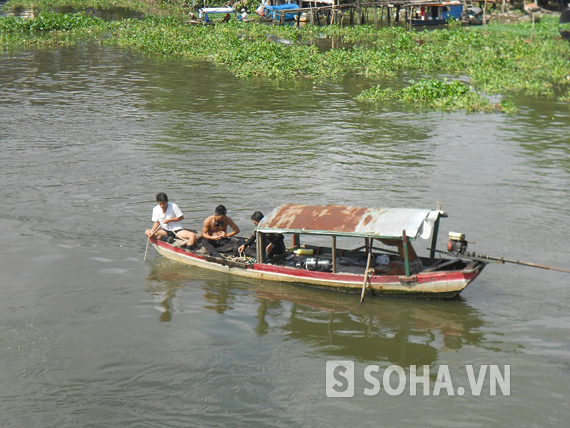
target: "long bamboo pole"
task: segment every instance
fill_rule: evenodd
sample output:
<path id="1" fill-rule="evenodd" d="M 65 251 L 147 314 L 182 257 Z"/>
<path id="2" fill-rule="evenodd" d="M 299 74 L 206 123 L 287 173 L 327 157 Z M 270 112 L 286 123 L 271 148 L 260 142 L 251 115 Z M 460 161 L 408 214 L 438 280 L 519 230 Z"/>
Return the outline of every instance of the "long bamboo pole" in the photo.
<path id="1" fill-rule="evenodd" d="M 507 263 L 515 264 L 525 266 L 538 268 L 542 269 L 559 271 L 561 272 L 570 273 L 570 270 L 559 268 L 543 265 L 536 264 L 527 262 L 523 262 L 494 257 L 483 255 L 472 255 L 474 256 L 466 255 L 468 256 L 459 255 L 439 250 L 433 249 L 433 251 L 440 253 L 458 258 L 478 260 L 481 261 L 490 261 L 502 264 Z M 427 250 L 432 250 L 431 248 Z"/>
<path id="2" fill-rule="evenodd" d="M 373 244 L 373 240 L 371 237 L 368 243 L 367 242 L 368 253 L 367 264 L 364 279 L 361 295 L 360 304 L 361 302 L 361 305 L 364 300 L 365 295 L 366 287 L 368 280 L 372 251 Z"/>
<path id="3" fill-rule="evenodd" d="M 161 225 L 160 223 L 159 225 L 153 232 L 149 234 L 147 241 L 147 243 L 144 256 L 143 261 L 146 261 L 146 258 L 148 249 L 151 236 L 153 236 L 159 229 L 163 227 L 162 223 Z"/>

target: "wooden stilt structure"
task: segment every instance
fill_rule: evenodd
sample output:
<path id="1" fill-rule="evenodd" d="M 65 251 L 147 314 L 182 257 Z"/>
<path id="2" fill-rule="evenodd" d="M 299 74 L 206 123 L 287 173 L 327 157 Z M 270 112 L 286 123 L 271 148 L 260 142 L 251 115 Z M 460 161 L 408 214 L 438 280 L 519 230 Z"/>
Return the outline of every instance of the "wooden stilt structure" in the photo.
<path id="1" fill-rule="evenodd" d="M 364 0 L 356 0 L 352 3 L 342 3 L 338 0 L 301 0 L 300 5 L 305 6 L 296 9 L 276 11 L 273 21 L 273 25 L 285 25 L 285 13 L 294 14 L 297 21 L 296 26 L 300 26 L 301 21 L 305 21 L 317 26 L 322 24 L 337 25 L 345 25 L 345 16 L 350 25 L 365 25 L 370 19 L 375 27 L 388 24 L 400 23 L 402 18 L 408 28 L 412 29 L 412 24 L 417 25 L 419 10 L 421 6 L 434 7 L 433 1 L 423 0 L 395 0 L 391 1 L 385 0 L 368 1 Z M 484 10 L 486 10 L 486 4 L 488 0 L 479 0 L 485 3 Z"/>

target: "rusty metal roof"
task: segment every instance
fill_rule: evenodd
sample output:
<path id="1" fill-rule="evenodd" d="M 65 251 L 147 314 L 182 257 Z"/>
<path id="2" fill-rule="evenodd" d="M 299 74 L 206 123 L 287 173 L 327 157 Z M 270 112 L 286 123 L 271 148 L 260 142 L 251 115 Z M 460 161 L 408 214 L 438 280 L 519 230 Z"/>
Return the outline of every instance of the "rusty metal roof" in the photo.
<path id="1" fill-rule="evenodd" d="M 394 238 L 401 238 L 404 229 L 408 237 L 414 239 L 420 236 L 426 240 L 431 234 L 434 222 L 438 216 L 447 216 L 441 211 L 422 209 L 392 208 L 370 208 L 328 205 L 324 206 L 312 205 L 285 204 L 276 208 L 260 222 L 256 230 L 263 232 L 296 233 L 361 237 Z"/>

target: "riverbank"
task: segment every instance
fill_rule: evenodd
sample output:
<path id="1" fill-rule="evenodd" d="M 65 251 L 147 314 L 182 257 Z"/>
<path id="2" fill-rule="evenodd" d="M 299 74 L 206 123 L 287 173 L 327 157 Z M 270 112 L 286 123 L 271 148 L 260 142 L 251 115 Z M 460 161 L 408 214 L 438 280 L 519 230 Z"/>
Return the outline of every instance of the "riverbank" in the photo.
<path id="1" fill-rule="evenodd" d="M 120 8 L 138 12 L 150 13 L 154 13 L 160 10 L 167 11 L 172 14 L 182 11 L 183 7 L 181 2 L 179 5 L 165 1 L 125 0 L 36 0 L 32 1 L 26 0 L 8 0 L 4 8 L 8 10 L 21 9 L 32 9 L 36 11 L 52 12 L 57 10 L 66 8 L 78 11 L 89 9 L 102 10 L 107 10 Z"/>
<path id="2" fill-rule="evenodd" d="M 370 80 L 376 94 L 385 94 L 384 90 L 402 90 L 397 77 L 408 76 L 405 80 L 428 78 L 441 80 L 443 76 L 455 80 L 460 77 L 477 96 L 455 104 L 454 109 L 481 111 L 501 110 L 501 105 L 488 102 L 489 95 L 500 95 L 503 101 L 515 93 L 568 101 L 570 97 L 570 45 L 559 36 L 556 17 L 545 16 L 539 23 L 490 24 L 484 27 L 468 27 L 452 26 L 434 31 L 414 32 L 397 26 L 377 28 L 370 26 L 341 27 L 337 26 L 271 27 L 234 22 L 215 26 L 189 26 L 178 17 L 162 17 L 151 15 L 143 20 L 125 19 L 109 22 L 84 14 L 61 14 L 45 12 L 30 20 L 6 17 L 0 19 L 0 43 L 3 47 L 71 44 L 81 40 L 89 40 L 107 45 L 134 48 L 153 54 L 182 56 L 190 60 L 207 60 L 225 67 L 236 76 L 244 78 L 262 77 L 272 79 L 310 79 L 316 83 L 337 80 L 352 76 L 361 76 Z M 339 48 L 319 49 L 314 42 L 326 38 L 334 39 Z M 422 104 L 437 109 L 443 104 L 434 98 Z M 267 35 L 277 36 L 282 43 L 278 43 Z M 382 80 L 382 88 L 375 86 Z M 383 98 L 368 96 L 373 100 Z"/>

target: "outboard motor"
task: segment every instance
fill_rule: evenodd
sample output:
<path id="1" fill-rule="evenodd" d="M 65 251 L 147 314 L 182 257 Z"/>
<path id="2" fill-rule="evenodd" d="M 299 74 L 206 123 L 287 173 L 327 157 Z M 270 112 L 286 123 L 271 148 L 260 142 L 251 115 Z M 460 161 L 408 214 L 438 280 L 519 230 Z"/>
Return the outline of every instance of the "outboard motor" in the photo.
<path id="1" fill-rule="evenodd" d="M 449 232 L 449 239 L 447 247 L 448 252 L 452 253 L 461 254 L 461 255 L 465 253 L 468 247 L 468 243 L 465 239 L 465 234 L 456 232 Z"/>

